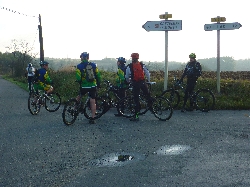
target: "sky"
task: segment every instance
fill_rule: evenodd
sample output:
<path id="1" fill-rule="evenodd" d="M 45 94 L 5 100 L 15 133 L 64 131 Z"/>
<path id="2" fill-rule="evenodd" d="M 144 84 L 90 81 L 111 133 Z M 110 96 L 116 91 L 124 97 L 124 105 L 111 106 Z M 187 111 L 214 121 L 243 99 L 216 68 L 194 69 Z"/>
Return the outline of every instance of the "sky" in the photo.
<path id="1" fill-rule="evenodd" d="M 106 58 L 117 58 L 121 56 L 130 60 L 130 54 L 136 52 L 140 54 L 140 60 L 145 61 L 165 61 L 165 45 L 167 44 L 168 61 L 187 62 L 189 53 L 196 53 L 198 59 L 217 57 L 217 31 L 204 31 L 204 24 L 212 24 L 211 19 L 218 16 L 226 17 L 226 23 L 239 22 L 243 27 L 233 30 L 220 30 L 220 57 L 227 56 L 233 57 L 235 60 L 250 58 L 250 54 L 248 44 L 250 44 L 250 26 L 248 13 L 249 11 L 248 0 L 242 0 L 235 1 L 231 0 L 141 0 L 51 0 L 0 0 L 0 52 L 11 52 L 6 47 L 11 45 L 12 40 L 28 42 L 33 54 L 38 53 L 37 57 L 39 57 L 39 53 L 38 16 L 41 15 L 41 22 L 43 34 L 44 53 L 45 57 L 56 58 L 66 58 L 79 59 L 81 52 L 89 52 L 90 56 L 90 60 L 100 60 Z M 168 31 L 168 42 L 165 41 L 165 31 L 152 31 L 148 32 L 141 27 L 148 21 L 160 21 L 159 15 L 164 14 L 167 12 L 173 16 L 168 20 L 182 20 L 182 30 L 178 31 Z"/>

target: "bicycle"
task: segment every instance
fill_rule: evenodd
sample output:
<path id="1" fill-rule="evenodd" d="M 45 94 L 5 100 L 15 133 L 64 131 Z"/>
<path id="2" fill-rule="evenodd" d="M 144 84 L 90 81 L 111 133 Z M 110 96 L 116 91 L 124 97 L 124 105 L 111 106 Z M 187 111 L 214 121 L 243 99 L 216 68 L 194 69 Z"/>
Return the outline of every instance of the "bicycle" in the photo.
<path id="1" fill-rule="evenodd" d="M 194 109 L 199 110 L 203 112 L 207 112 L 213 109 L 215 104 L 215 98 L 213 92 L 208 89 L 204 88 L 202 88 L 192 93 L 194 94 L 188 96 L 190 101 L 189 106 L 189 110 L 192 110 L 194 106 L 194 108 Z M 185 93 L 185 87 L 184 89 L 185 84 L 184 83 L 180 83 L 179 80 L 174 77 L 175 84 L 174 82 L 173 87 L 162 92 L 161 96 L 162 96 L 168 99 L 171 103 L 173 108 L 176 109 L 178 106 L 180 102 L 180 95 L 179 90 L 180 88 L 182 92 Z M 193 106 L 190 106 L 190 103 L 194 104 L 193 105 Z"/>
<path id="2" fill-rule="evenodd" d="M 104 114 L 106 103 L 104 100 L 99 97 L 96 97 L 96 114 L 94 118 L 92 118 L 92 114 L 90 106 L 90 97 L 88 93 L 84 102 L 83 99 L 84 97 L 85 96 L 80 93 L 80 97 L 79 101 L 75 98 L 70 98 L 66 103 L 64 107 L 62 115 L 63 121 L 65 125 L 72 125 L 75 121 L 76 120 L 79 113 L 84 114 L 84 116 L 88 119 L 92 119 L 94 120 L 99 118 Z M 81 83 L 77 81 L 75 81 L 79 83 L 79 89 L 81 89 Z"/>
<path id="3" fill-rule="evenodd" d="M 119 88 L 113 85 L 110 81 L 106 80 L 104 80 L 104 82 L 106 86 L 105 94 L 104 94 L 99 97 L 103 99 L 104 101 L 105 99 L 106 105 L 105 109 L 104 113 L 105 113 L 111 108 L 116 108 L 118 103 L 120 100 L 121 99 L 118 94 Z M 128 94 L 128 92 L 125 93 Z"/>
<path id="4" fill-rule="evenodd" d="M 45 91 L 38 90 L 37 92 L 35 91 L 33 83 L 31 85 L 31 91 L 29 95 L 28 102 L 28 108 L 31 114 L 33 115 L 37 115 L 40 111 L 41 107 L 43 107 L 44 106 L 46 110 L 50 112 L 54 112 L 58 110 L 61 104 L 61 98 L 59 94 L 55 92 L 48 95 Z"/>
<path id="5" fill-rule="evenodd" d="M 139 97 L 141 108 L 139 115 L 144 115 L 147 111 L 151 111 L 158 120 L 164 121 L 169 120 L 172 116 L 173 110 L 170 102 L 165 98 L 161 96 L 150 96 L 150 100 L 152 101 L 152 104 L 149 104 L 147 99 L 146 98 L 143 94 L 140 94 Z M 131 95 L 127 96 L 119 101 L 118 103 L 117 110 L 121 115 L 125 117 L 130 118 L 135 115 L 135 108 L 134 97 L 132 93 Z M 150 89 L 148 90 L 151 90 L 151 85 L 155 84 L 157 82 L 147 82 L 146 84 L 148 85 Z"/>

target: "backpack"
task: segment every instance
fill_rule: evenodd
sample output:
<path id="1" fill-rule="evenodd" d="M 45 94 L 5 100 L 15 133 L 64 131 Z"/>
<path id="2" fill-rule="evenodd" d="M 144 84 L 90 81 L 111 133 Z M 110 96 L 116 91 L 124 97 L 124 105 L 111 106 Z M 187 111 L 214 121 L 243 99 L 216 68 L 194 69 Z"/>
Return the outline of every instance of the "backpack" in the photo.
<path id="1" fill-rule="evenodd" d="M 28 73 L 31 74 L 33 74 L 32 67 L 29 67 L 28 69 Z"/>
<path id="2" fill-rule="evenodd" d="M 95 74 L 93 69 L 93 65 L 92 67 L 91 63 L 88 63 L 86 67 L 86 77 L 85 77 L 88 82 L 93 82 L 95 79 Z"/>
<path id="3" fill-rule="evenodd" d="M 133 63 L 129 64 L 130 69 L 131 73 L 131 79 L 135 81 L 145 80 L 143 79 L 145 79 L 144 75 L 143 64 L 144 63 L 140 62 L 139 67 L 142 67 L 138 69 L 135 69 Z"/>

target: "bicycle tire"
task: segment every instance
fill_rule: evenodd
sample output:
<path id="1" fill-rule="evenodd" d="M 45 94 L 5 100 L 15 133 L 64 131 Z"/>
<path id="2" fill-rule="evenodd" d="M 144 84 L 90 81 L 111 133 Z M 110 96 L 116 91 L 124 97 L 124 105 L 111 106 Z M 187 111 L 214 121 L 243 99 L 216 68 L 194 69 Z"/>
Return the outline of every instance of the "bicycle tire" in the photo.
<path id="1" fill-rule="evenodd" d="M 169 120 L 172 116 L 173 112 L 173 107 L 172 109 L 171 102 L 169 100 L 161 96 L 157 97 L 156 97 L 153 103 L 152 108 L 154 116 L 160 120 L 163 121 Z"/>
<path id="2" fill-rule="evenodd" d="M 35 93 L 31 93 L 29 96 L 28 101 L 28 108 L 30 112 L 32 115 L 36 115 L 40 112 L 40 108 L 41 106 L 39 104 L 39 99 L 38 101 L 39 95 L 38 97 Z"/>
<path id="3" fill-rule="evenodd" d="M 58 110 L 61 104 L 61 98 L 59 94 L 58 93 L 54 93 L 49 96 L 45 97 L 45 109 L 50 112 L 54 112 Z"/>
<path id="4" fill-rule="evenodd" d="M 168 89 L 162 92 L 163 93 L 159 96 L 161 96 L 169 100 L 171 104 L 173 109 L 177 109 L 178 106 L 180 102 L 180 95 L 178 91 L 173 89 L 173 88 L 169 89 Z"/>
<path id="5" fill-rule="evenodd" d="M 135 111 L 134 109 L 135 109 L 134 99 L 133 96 L 128 96 L 123 98 L 118 102 L 117 106 L 117 110 L 118 114 L 120 114 L 124 117 L 130 118 L 131 117 L 134 115 Z"/>
<path id="6" fill-rule="evenodd" d="M 112 106 L 111 98 L 106 96 L 101 96 L 99 97 L 105 101 L 105 108 L 103 114 L 107 113 L 110 109 Z"/>
<path id="7" fill-rule="evenodd" d="M 132 95 L 125 97 L 120 100 L 117 105 L 117 112 L 123 116 L 129 118 L 135 115 L 135 107 L 134 96 Z M 139 113 L 139 115 L 143 115 L 144 114 L 148 111 L 147 102 L 144 97 L 140 96 L 139 99 L 141 107 L 141 109 Z"/>
<path id="8" fill-rule="evenodd" d="M 104 99 L 103 99 L 99 97 L 97 97 L 96 100 L 96 113 L 94 118 L 92 118 L 92 114 L 89 101 L 88 102 L 86 106 L 84 107 L 83 112 L 84 116 L 88 119 L 97 119 L 101 117 L 105 112 L 106 114 L 106 110 L 107 104 Z"/>
<path id="9" fill-rule="evenodd" d="M 199 89 L 195 94 L 194 96 L 196 108 L 197 110 L 201 110 L 203 112 L 207 112 L 213 109 L 214 109 L 215 102 L 215 98 L 213 92 L 208 89 Z"/>
<path id="10" fill-rule="evenodd" d="M 71 99 L 67 101 L 64 107 L 62 115 L 63 120 L 64 124 L 70 126 L 68 125 L 72 125 L 75 121 L 79 113 L 79 107 L 80 109 L 79 103 L 75 98 L 71 98 Z"/>

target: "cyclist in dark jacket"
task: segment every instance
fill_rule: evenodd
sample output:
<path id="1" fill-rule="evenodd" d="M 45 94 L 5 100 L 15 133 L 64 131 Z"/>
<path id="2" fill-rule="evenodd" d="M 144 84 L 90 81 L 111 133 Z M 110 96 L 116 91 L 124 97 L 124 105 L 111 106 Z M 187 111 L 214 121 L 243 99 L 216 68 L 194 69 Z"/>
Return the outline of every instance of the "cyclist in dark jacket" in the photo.
<path id="1" fill-rule="evenodd" d="M 196 84 L 198 77 L 202 76 L 201 75 L 202 69 L 200 64 L 197 60 L 196 62 L 196 57 L 195 53 L 191 53 L 189 56 L 190 60 L 187 64 L 185 68 L 182 76 L 180 80 L 180 82 L 183 82 L 183 79 L 186 75 L 187 77 L 187 83 L 185 91 L 184 101 L 183 106 L 181 112 L 185 112 L 186 110 L 186 105 L 189 95 L 191 95 L 192 94 Z M 190 109 L 192 112 L 193 108 L 193 104 L 191 100 L 190 101 Z"/>
<path id="2" fill-rule="evenodd" d="M 127 85 L 125 81 L 126 65 L 125 66 L 126 60 L 126 59 L 122 57 L 118 57 L 120 58 L 117 58 L 117 67 L 118 67 L 116 79 L 116 85 L 118 89 L 118 92 L 117 93 L 120 99 L 124 98 L 125 97 L 125 93 L 126 91 Z M 113 114 L 118 117 L 123 115 L 119 114 Z"/>

